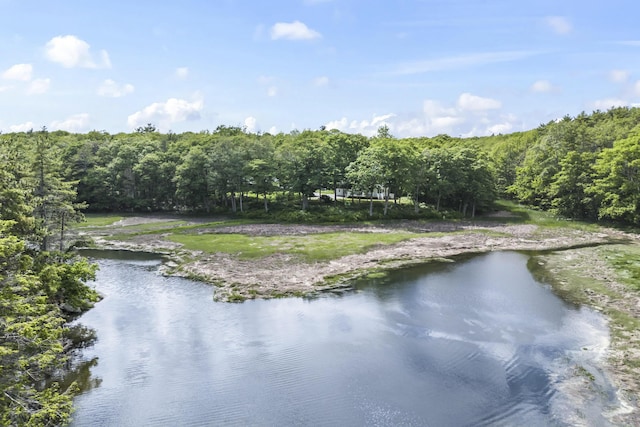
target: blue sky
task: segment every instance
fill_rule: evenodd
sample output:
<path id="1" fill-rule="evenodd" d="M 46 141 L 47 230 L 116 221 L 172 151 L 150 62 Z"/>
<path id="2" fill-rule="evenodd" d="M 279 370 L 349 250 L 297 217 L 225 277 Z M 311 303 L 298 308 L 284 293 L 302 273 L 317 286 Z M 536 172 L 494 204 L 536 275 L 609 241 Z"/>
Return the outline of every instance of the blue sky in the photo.
<path id="1" fill-rule="evenodd" d="M 279 132 L 327 127 L 370 136 L 385 123 L 397 137 L 430 136 L 445 133 L 455 136 L 478 136 L 527 130 L 565 115 L 640 104 L 640 3 L 634 0 L 585 1 L 567 0 L 514 1 L 510 0 L 303 0 L 273 1 L 210 0 L 152 1 L 0 0 L 0 131 L 7 132 L 47 127 L 52 130 L 126 132 L 150 122 L 167 132 L 213 130 L 219 125 L 246 126 L 250 131 Z"/>

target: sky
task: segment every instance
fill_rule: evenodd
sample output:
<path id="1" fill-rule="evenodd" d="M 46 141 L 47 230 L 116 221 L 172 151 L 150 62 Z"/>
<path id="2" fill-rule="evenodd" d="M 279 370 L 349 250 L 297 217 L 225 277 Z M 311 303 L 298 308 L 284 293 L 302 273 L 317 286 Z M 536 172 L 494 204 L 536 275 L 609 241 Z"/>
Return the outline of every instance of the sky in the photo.
<path id="1" fill-rule="evenodd" d="M 291 0 L 253 1 L 231 0 L 130 1 L 68 0 L 0 0 L 0 132 L 17 132 L 46 127 L 50 130 L 128 132 L 152 122 L 161 132 L 211 131 L 220 125 L 245 127 L 250 132 L 288 133 L 293 130 L 328 128 L 371 136 L 385 124 L 396 138 L 443 135 L 470 137 L 528 130 L 558 118 L 620 106 L 640 106 L 640 3 L 635 0 L 530 0 Z"/>

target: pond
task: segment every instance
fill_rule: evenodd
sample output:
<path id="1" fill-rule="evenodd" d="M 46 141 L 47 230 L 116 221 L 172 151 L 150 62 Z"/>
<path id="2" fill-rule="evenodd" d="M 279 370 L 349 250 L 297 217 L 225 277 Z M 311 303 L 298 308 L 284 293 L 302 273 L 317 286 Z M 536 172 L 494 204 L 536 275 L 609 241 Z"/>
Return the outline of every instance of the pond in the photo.
<path id="1" fill-rule="evenodd" d="M 437 263 L 395 271 L 382 278 L 359 281 L 354 292 L 311 299 L 296 298 L 247 301 L 241 304 L 215 303 L 211 285 L 158 275 L 159 260 L 152 257 L 97 260 L 101 266 L 94 286 L 106 297 L 78 321 L 97 330 L 98 342 L 82 354 L 92 362 L 90 385 L 75 401 L 74 427 L 101 425 L 107 426 L 312 425 L 448 426 L 511 425 L 607 425 L 602 413 L 615 404 L 615 392 L 600 368 L 609 339 L 606 321 L 599 313 L 562 302 L 548 287 L 535 281 L 527 269 L 527 255 L 510 252 L 496 252 L 458 260 L 454 263 Z"/>

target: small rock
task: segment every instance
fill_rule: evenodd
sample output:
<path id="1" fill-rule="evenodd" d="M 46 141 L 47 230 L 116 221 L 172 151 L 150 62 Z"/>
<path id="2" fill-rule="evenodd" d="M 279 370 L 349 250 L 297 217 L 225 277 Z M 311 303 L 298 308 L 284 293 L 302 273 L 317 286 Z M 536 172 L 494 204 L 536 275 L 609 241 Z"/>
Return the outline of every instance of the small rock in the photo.
<path id="1" fill-rule="evenodd" d="M 82 311 L 80 308 L 76 307 L 73 306 L 65 302 L 59 307 L 65 312 L 77 314 L 82 313 Z"/>

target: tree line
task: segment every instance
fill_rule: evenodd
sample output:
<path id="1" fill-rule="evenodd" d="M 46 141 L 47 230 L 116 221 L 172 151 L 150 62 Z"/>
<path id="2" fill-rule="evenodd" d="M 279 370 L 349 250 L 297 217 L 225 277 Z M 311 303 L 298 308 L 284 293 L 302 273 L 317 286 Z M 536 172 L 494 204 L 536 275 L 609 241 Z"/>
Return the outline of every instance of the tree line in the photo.
<path id="1" fill-rule="evenodd" d="M 396 207 L 400 196 L 413 202 L 413 212 L 433 213 L 443 210 L 470 217 L 489 209 L 498 197 L 511 198 L 530 206 L 552 211 L 563 217 L 590 220 L 608 220 L 636 224 L 640 221 L 638 201 L 638 152 L 640 109 L 623 107 L 554 120 L 530 131 L 476 138 L 457 138 L 441 135 L 431 138 L 393 138 L 385 126 L 372 138 L 325 129 L 275 134 L 250 133 L 241 127 L 221 126 L 211 131 L 160 134 L 151 123 L 131 133 L 112 134 L 94 131 L 85 134 L 39 131 L 0 135 L 2 144 L 33 148 L 35 153 L 51 152 L 59 160 L 57 200 L 50 199 L 39 208 L 52 226 L 60 231 L 80 207 L 94 211 L 166 211 L 251 213 L 284 210 L 308 211 L 310 198 L 323 188 L 337 200 L 338 188 L 368 194 L 376 192 L 388 195 L 383 202 L 375 205 L 369 200 L 369 215 L 383 217 Z M 66 211 L 55 206 L 68 206 L 75 202 L 74 209 Z M 75 188 L 78 197 L 70 199 Z"/>
<path id="2" fill-rule="evenodd" d="M 503 178 L 506 193 L 523 203 L 551 211 L 566 218 L 594 221 L 604 220 L 640 226 L 640 108 L 615 108 L 605 112 L 597 111 L 590 115 L 583 113 L 574 118 L 568 116 L 540 127 L 519 138 L 507 139 L 495 148 L 494 162 L 511 171 L 507 179 Z"/>
<path id="3" fill-rule="evenodd" d="M 77 388 L 75 384 L 63 385 L 62 374 L 69 366 L 70 351 L 90 339 L 92 334 L 80 326 L 68 327 L 71 314 L 89 308 L 98 297 L 95 291 L 85 284 L 94 277 L 95 267 L 83 259 L 65 251 L 67 247 L 59 245 L 66 240 L 60 235 L 71 221 L 80 219 L 81 204 L 76 203 L 75 183 L 62 178 L 62 160 L 56 147 L 50 144 L 46 136 L 40 134 L 29 139 L 28 146 L 14 138 L 3 138 L 0 147 L 0 424 L 37 426 L 60 425 L 69 421 L 72 408 L 72 398 Z"/>
<path id="4" fill-rule="evenodd" d="M 478 211 L 489 208 L 497 195 L 495 175 L 488 155 L 476 147 L 451 144 L 452 138 L 397 139 L 384 134 L 372 138 L 325 130 L 294 132 L 276 135 L 247 133 L 243 128 L 221 126 L 212 132 L 161 134 L 150 125 L 134 133 L 111 135 L 102 131 L 85 134 L 39 131 L 0 136 L 18 146 L 34 146 L 37 141 L 45 141 L 61 160 L 60 175 L 65 183 L 73 183 L 77 191 L 76 203 L 93 211 L 136 211 L 245 212 L 258 209 L 267 212 L 273 209 L 283 209 L 295 200 L 297 210 L 309 210 L 309 199 L 323 189 L 336 197 L 338 188 L 358 192 L 371 193 L 375 190 L 395 197 L 384 201 L 381 215 L 385 216 L 400 197 L 408 197 L 413 201 L 416 212 L 428 205 L 436 210 L 447 209 L 458 211 L 463 215 L 472 216 Z M 55 219 L 57 225 L 71 218 L 66 214 Z"/>
<path id="5" fill-rule="evenodd" d="M 637 224 L 640 219 L 638 200 L 638 150 L 640 109 L 623 107 L 555 120 L 530 131 L 476 138 L 454 138 L 444 135 L 428 138 L 393 138 L 385 126 L 372 138 L 325 129 L 275 134 L 250 133 L 241 127 L 221 126 L 211 131 L 160 134 L 151 123 L 131 133 L 112 134 L 94 131 L 85 134 L 39 131 L 0 135 L 1 144 L 25 149 L 58 159 L 57 181 L 50 179 L 47 185 L 57 186 L 56 197 L 44 200 L 37 213 L 62 235 L 65 226 L 81 208 L 93 211 L 164 211 L 255 213 L 290 209 L 304 211 L 310 208 L 309 199 L 323 189 L 338 201 L 338 188 L 368 194 L 376 192 L 386 195 L 384 202 L 375 205 L 369 200 L 369 216 L 385 217 L 401 197 L 413 201 L 413 213 L 447 211 L 470 217 L 489 209 L 498 197 L 511 198 L 525 204 L 554 212 L 563 217 L 590 220 L 608 220 Z M 40 179 L 36 193 L 44 193 L 44 180 Z"/>

